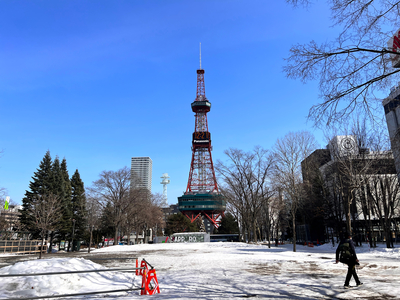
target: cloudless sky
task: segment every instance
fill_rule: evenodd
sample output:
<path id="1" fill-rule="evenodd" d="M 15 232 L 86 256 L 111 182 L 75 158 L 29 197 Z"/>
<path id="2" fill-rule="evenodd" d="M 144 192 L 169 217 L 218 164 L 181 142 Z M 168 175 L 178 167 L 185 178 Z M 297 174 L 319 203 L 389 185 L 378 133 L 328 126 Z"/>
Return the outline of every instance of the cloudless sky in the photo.
<path id="1" fill-rule="evenodd" d="M 149 156 L 153 161 L 152 193 L 162 193 L 161 177 L 164 172 L 169 174 L 171 182 L 168 186 L 168 201 L 173 205 L 186 189 L 191 157 L 191 140 L 195 118 L 190 106 L 196 95 L 196 70 L 199 66 L 199 43 L 202 43 L 202 66 L 205 71 L 206 95 L 212 105 L 208 118 L 209 129 L 212 136 L 213 160 L 225 159 L 223 151 L 231 147 L 250 151 L 257 145 L 270 149 L 277 139 L 291 131 L 310 130 L 321 144 L 325 143 L 321 133 L 313 129 L 313 123 L 306 120 L 309 108 L 318 102 L 317 82 L 305 84 L 286 78 L 282 70 L 291 45 L 312 41 L 322 42 L 333 39 L 336 29 L 331 27 L 330 13 L 324 1 L 319 1 L 307 9 L 301 8 L 294 9 L 283 0 L 214 0 L 80 1 L 64 0 L 20 1 L 2 0 L 0 4 L 0 147 L 3 151 L 0 161 L 0 187 L 5 187 L 14 203 L 20 203 L 39 164 L 48 149 L 53 157 L 66 158 L 70 176 L 78 169 L 86 187 L 90 186 L 102 170 L 116 170 L 129 165 L 132 156 Z"/>

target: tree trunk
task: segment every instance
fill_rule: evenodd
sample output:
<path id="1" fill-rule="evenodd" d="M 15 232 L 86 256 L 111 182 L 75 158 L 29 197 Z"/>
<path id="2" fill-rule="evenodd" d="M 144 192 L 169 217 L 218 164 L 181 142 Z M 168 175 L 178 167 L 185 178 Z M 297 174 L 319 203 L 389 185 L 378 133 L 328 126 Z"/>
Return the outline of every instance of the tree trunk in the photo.
<path id="1" fill-rule="evenodd" d="M 373 229 L 370 215 L 368 215 L 368 226 L 367 233 L 368 241 L 371 249 L 373 247 L 372 240 L 372 234 L 371 234 Z"/>
<path id="2" fill-rule="evenodd" d="M 252 226 L 253 228 L 253 239 L 254 243 L 257 243 L 257 229 L 256 220 L 254 217 Z"/>
<path id="3" fill-rule="evenodd" d="M 39 259 L 43 258 L 42 257 L 43 248 L 45 239 L 44 237 L 44 233 L 42 236 L 42 241 L 39 255 Z"/>
<path id="4" fill-rule="evenodd" d="M 240 219 L 239 234 L 239 240 L 242 242 L 244 242 L 244 227 L 242 219 Z"/>
<path id="5" fill-rule="evenodd" d="M 52 231 L 50 235 L 50 239 L 48 252 L 51 253 L 52 251 L 52 247 L 54 236 L 54 231 Z"/>
<path id="6" fill-rule="evenodd" d="M 279 244 L 279 232 L 280 222 L 278 217 L 278 220 L 276 224 L 276 246 L 280 245 Z"/>
<path id="7" fill-rule="evenodd" d="M 91 227 L 90 232 L 90 239 L 88 247 L 88 253 L 90 253 L 91 245 L 92 243 L 92 239 L 93 227 Z"/>
<path id="8" fill-rule="evenodd" d="M 390 224 L 389 220 L 385 219 L 385 225 L 384 230 L 385 228 L 386 245 L 387 248 L 391 248 L 391 235 Z"/>
<path id="9" fill-rule="evenodd" d="M 350 235 L 352 235 L 351 218 L 351 203 L 350 199 L 347 199 L 346 216 L 346 224 L 347 230 Z"/>
<path id="10" fill-rule="evenodd" d="M 118 240 L 118 226 L 115 227 L 114 241 L 114 245 L 117 245 L 118 243 L 117 238 Z"/>
<path id="11" fill-rule="evenodd" d="M 296 225 L 295 220 L 296 220 L 295 216 L 295 212 L 292 211 L 292 217 L 293 227 L 292 225 L 293 229 L 293 252 L 296 252 L 296 239 L 297 241 L 296 234 Z"/>
<path id="12" fill-rule="evenodd" d="M 127 245 L 130 245 L 130 240 L 131 232 L 132 231 L 128 230 L 127 237 Z"/>
<path id="13" fill-rule="evenodd" d="M 268 248 L 271 248 L 271 244 L 270 229 L 270 224 L 269 209 L 269 205 L 267 204 L 267 212 L 266 216 L 267 214 L 266 220 L 267 218 L 267 229 L 266 227 L 267 232 Z"/>

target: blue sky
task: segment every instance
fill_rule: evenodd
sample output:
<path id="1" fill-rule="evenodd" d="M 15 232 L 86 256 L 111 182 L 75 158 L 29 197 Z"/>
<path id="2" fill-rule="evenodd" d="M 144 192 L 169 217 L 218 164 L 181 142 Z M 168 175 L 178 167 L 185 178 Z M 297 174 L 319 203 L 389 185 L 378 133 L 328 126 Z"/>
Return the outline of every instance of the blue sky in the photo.
<path id="1" fill-rule="evenodd" d="M 223 151 L 231 147 L 248 151 L 257 145 L 270 149 L 276 141 L 290 131 L 309 130 L 314 133 L 320 143 L 324 144 L 323 136 L 306 119 L 309 108 L 318 102 L 317 84 L 312 82 L 305 85 L 298 81 L 286 79 L 282 69 L 291 45 L 313 40 L 320 42 L 331 40 L 335 33 L 325 1 L 319 1 L 308 9 L 291 7 L 283 0 L 252 0 L 112 1 L 5 1 L 0 1 L 0 110 L 1 114 L 0 147 L 3 151 L 0 161 L 0 186 L 5 187 L 15 203 L 20 203 L 33 175 L 48 149 L 53 157 L 66 158 L 70 177 L 77 168 L 86 186 L 90 186 L 102 170 L 115 170 L 129 165 L 132 156 L 150 156 L 153 161 L 153 192 L 162 192 L 161 177 L 164 172 L 169 174 L 171 182 L 168 186 L 168 201 L 173 205 L 186 188 L 191 158 L 191 136 L 194 129 L 194 116 L 190 106 L 196 95 L 196 70 L 199 66 L 199 43 L 202 42 L 202 66 L 205 70 L 206 96 L 213 105 L 207 119 L 212 136 L 213 160 L 224 159 Z"/>

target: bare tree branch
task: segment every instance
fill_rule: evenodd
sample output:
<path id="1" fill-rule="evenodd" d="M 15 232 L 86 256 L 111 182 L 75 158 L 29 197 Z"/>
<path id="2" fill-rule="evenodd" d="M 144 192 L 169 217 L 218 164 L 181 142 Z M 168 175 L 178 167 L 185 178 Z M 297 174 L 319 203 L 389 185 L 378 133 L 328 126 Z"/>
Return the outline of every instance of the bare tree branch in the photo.
<path id="1" fill-rule="evenodd" d="M 36 223 L 36 227 L 40 230 L 42 239 L 42 248 L 39 258 L 41 258 L 46 234 L 50 231 L 55 230 L 62 215 L 61 213 L 62 209 L 61 203 L 58 196 L 51 193 L 44 195 L 38 195 L 33 199 L 31 207 L 29 211 L 34 217 Z"/>
<path id="2" fill-rule="evenodd" d="M 309 132 L 305 131 L 295 132 L 296 133 L 290 132 L 281 139 L 277 140 L 274 147 L 274 154 L 276 158 L 275 172 L 274 177 L 277 184 L 283 191 L 286 201 L 287 206 L 289 207 L 292 219 L 293 235 L 293 251 L 296 252 L 296 214 L 298 209 L 301 204 L 305 194 L 305 191 L 302 183 L 301 162 L 317 148 L 317 144 L 314 136 Z"/>
<path id="3" fill-rule="evenodd" d="M 117 244 L 118 231 L 125 217 L 125 213 L 131 204 L 129 196 L 130 188 L 130 182 L 131 176 L 129 168 L 125 167 L 116 171 L 102 171 L 99 176 L 101 177 L 97 181 L 93 182 L 93 186 L 89 189 L 89 191 L 103 209 L 110 203 L 113 210 L 113 225 L 115 229 L 114 240 L 114 244 Z"/>
<path id="4" fill-rule="evenodd" d="M 341 27 L 341 31 L 337 38 L 330 42 L 319 45 L 313 41 L 307 44 L 292 46 L 283 70 L 288 78 L 299 79 L 303 82 L 318 79 L 321 102 L 311 107 L 308 117 L 318 125 L 328 124 L 341 120 L 355 111 L 365 111 L 372 118 L 375 110 L 380 106 L 380 101 L 376 101 L 375 92 L 380 91 L 387 93 L 389 87 L 400 79 L 399 71 L 392 68 L 390 54 L 397 54 L 386 46 L 388 40 L 400 26 L 399 10 L 400 2 L 393 0 L 330 0 L 329 3 L 335 26 Z M 310 4 L 309 0 L 287 0 L 288 3 L 295 6 L 299 4 Z"/>
<path id="5" fill-rule="evenodd" d="M 253 241 L 257 243 L 257 233 L 260 222 L 257 221 L 263 208 L 268 207 L 270 200 L 274 193 L 271 187 L 270 181 L 274 160 L 270 152 L 257 146 L 252 152 L 246 152 L 236 149 L 229 149 L 224 152 L 228 158 L 227 164 L 218 160 L 215 166 L 217 173 L 222 179 L 224 183 L 220 188 L 228 203 L 233 206 L 240 216 L 239 217 L 249 236 L 253 235 Z"/>

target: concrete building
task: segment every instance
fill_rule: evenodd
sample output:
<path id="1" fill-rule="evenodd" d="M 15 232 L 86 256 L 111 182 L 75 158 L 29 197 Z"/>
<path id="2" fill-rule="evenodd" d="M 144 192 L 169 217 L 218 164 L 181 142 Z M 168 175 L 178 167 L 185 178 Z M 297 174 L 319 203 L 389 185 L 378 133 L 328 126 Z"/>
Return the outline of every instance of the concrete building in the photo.
<path id="1" fill-rule="evenodd" d="M 162 208 L 163 215 L 163 219 L 164 223 L 166 223 L 168 218 L 172 215 L 177 214 L 179 213 L 178 204 L 174 204 L 176 205 L 171 205 L 168 207 Z"/>
<path id="2" fill-rule="evenodd" d="M 1 206 L 0 211 L 0 240 L 5 239 L 17 239 L 18 237 L 18 232 L 15 231 L 21 226 L 19 226 L 20 210 L 22 210 L 22 206 L 18 205 L 9 205 L 9 210 L 4 210 Z"/>
<path id="3" fill-rule="evenodd" d="M 364 241 L 374 239 L 382 242 L 385 238 L 384 229 L 381 224 L 377 212 L 373 203 L 383 198 L 387 200 L 396 202 L 400 196 L 400 192 L 396 172 L 394 158 L 391 151 L 372 151 L 367 148 L 361 148 L 356 135 L 349 135 L 345 136 L 337 136 L 331 140 L 326 149 L 317 149 L 301 163 L 303 180 L 306 191 L 307 202 L 311 204 L 312 214 L 296 229 L 299 237 L 304 236 L 311 240 L 327 241 L 332 239 L 346 226 L 345 221 L 346 208 L 350 207 L 353 232 L 357 241 Z M 400 219 L 400 215 L 391 215 L 394 231 Z"/>
<path id="4" fill-rule="evenodd" d="M 132 157 L 131 162 L 131 185 L 140 188 L 146 188 L 151 194 L 152 184 L 152 161 L 150 157 Z"/>
<path id="5" fill-rule="evenodd" d="M 400 123 L 400 84 L 392 89 L 390 95 L 385 99 L 382 102 L 384 109 L 386 120 L 390 138 L 391 146 L 394 158 L 397 175 L 400 180 L 400 129 L 399 131 Z"/>

